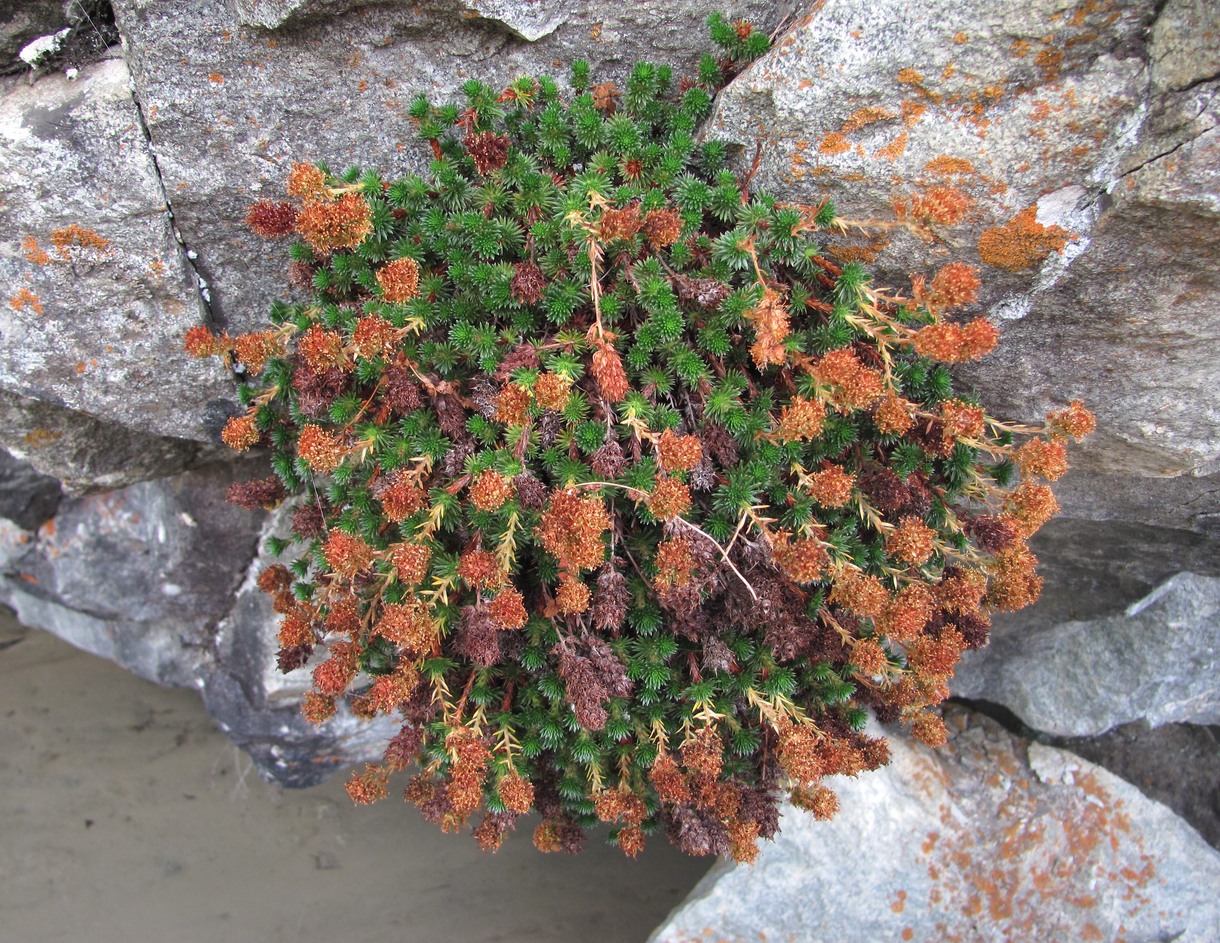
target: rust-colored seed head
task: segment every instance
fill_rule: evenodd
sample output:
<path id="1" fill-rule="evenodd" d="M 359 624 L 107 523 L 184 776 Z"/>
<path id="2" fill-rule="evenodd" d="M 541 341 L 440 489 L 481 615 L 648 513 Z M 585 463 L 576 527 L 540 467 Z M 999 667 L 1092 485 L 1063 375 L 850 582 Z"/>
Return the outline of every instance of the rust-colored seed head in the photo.
<path id="1" fill-rule="evenodd" d="M 246 451 L 258 443 L 260 436 L 253 413 L 248 413 L 241 416 L 233 417 L 229 419 L 221 433 L 222 440 L 228 447 L 238 451 Z"/>
<path id="2" fill-rule="evenodd" d="M 602 536 L 609 527 L 610 522 L 603 500 L 595 495 L 581 496 L 574 490 L 554 492 L 548 506 L 543 512 L 538 535 L 545 549 L 559 560 L 561 568 L 576 572 L 596 567 L 602 563 L 605 551 Z"/>
<path id="3" fill-rule="evenodd" d="M 323 545 L 323 552 L 329 566 L 340 576 L 353 576 L 358 572 L 371 564 L 374 552 L 372 548 L 360 538 L 336 530 L 332 532 Z"/>
<path id="4" fill-rule="evenodd" d="M 914 409 L 914 405 L 900 396 L 889 394 L 883 398 L 878 405 L 874 414 L 874 421 L 879 432 L 883 434 L 892 434 L 901 435 L 907 432 L 914 423 L 912 413 Z"/>
<path id="5" fill-rule="evenodd" d="M 1032 536 L 1036 532 L 1059 511 L 1060 508 L 1050 486 L 1030 481 L 1025 481 L 1005 499 L 1003 507 L 1006 520 L 1011 521 L 1019 534 L 1024 537 Z"/>
<path id="6" fill-rule="evenodd" d="M 585 612 L 589 607 L 591 600 L 591 591 L 585 583 L 572 577 L 564 575 L 561 579 L 559 588 L 556 595 L 556 602 L 561 612 L 567 615 L 575 615 Z"/>
<path id="7" fill-rule="evenodd" d="M 464 147 L 474 162 L 478 173 L 483 176 L 506 166 L 510 143 L 509 138 L 505 135 L 489 132 L 477 132 L 467 134 L 463 142 Z"/>
<path id="8" fill-rule="evenodd" d="M 498 786 L 498 790 L 501 800 L 506 808 L 511 812 L 519 814 L 524 814 L 532 808 L 534 801 L 534 787 L 526 778 L 514 773 L 501 780 Z"/>
<path id="9" fill-rule="evenodd" d="M 1096 419 L 1080 400 L 1074 400 L 1063 410 L 1051 412 L 1048 416 L 1047 423 L 1052 435 L 1070 437 L 1078 442 L 1096 430 Z"/>
<path id="10" fill-rule="evenodd" d="M 514 489 L 512 483 L 493 469 L 487 469 L 480 475 L 470 487 L 469 492 L 471 502 L 477 509 L 485 511 L 493 511 L 499 508 L 514 495 Z"/>
<path id="11" fill-rule="evenodd" d="M 661 466 L 666 472 L 687 471 L 697 465 L 702 457 L 703 451 L 699 439 L 692 435 L 677 436 L 672 429 L 666 429 L 656 446 Z"/>
<path id="12" fill-rule="evenodd" d="M 931 290 L 937 304 L 941 307 L 947 308 L 971 304 L 977 299 L 981 283 L 976 267 L 960 262 L 951 262 L 942 267 L 934 277 L 931 283 Z"/>
<path id="13" fill-rule="evenodd" d="M 257 235 L 265 239 L 283 238 L 292 235 L 295 228 L 296 218 L 296 210 L 291 204 L 284 202 L 275 202 L 267 200 L 262 200 L 253 204 L 248 211 L 246 219 L 247 226 Z"/>
<path id="14" fill-rule="evenodd" d="M 671 477 L 658 480 L 647 500 L 648 508 L 658 520 L 670 521 L 684 514 L 691 507 L 691 496 L 688 486 Z"/>
<path id="15" fill-rule="evenodd" d="M 401 258 L 387 263 L 377 270 L 376 279 L 381 289 L 383 299 L 393 304 L 401 304 L 416 296 L 418 292 L 420 268 L 417 262 L 411 258 Z"/>
<path id="16" fill-rule="evenodd" d="M 529 305 L 537 303 L 542 297 L 547 283 L 547 279 L 541 268 L 533 262 L 521 262 L 516 265 L 510 285 L 511 297 L 520 304 Z"/>
<path id="17" fill-rule="evenodd" d="M 1051 481 L 1060 479 L 1067 471 L 1066 449 L 1062 442 L 1054 440 L 1032 439 L 1019 448 L 1014 457 L 1023 475 L 1041 477 Z"/>
<path id="18" fill-rule="evenodd" d="M 504 575 L 494 554 L 483 549 L 472 549 L 461 554 L 457 572 L 469 585 L 485 589 L 500 585 L 503 581 Z"/>
<path id="19" fill-rule="evenodd" d="M 775 547 L 773 553 L 775 561 L 791 580 L 798 583 L 812 583 L 821 580 L 830 562 L 829 554 L 820 541 L 813 539 L 798 539 Z"/>
<path id="20" fill-rule="evenodd" d="M 347 193 L 335 201 L 308 201 L 297 214 L 296 230 L 315 252 L 324 256 L 343 249 L 354 249 L 373 232 L 372 215 L 369 205 L 363 198 L 353 193 Z"/>
<path id="21" fill-rule="evenodd" d="M 352 348 L 356 355 L 367 360 L 383 357 L 388 359 L 392 356 L 399 337 L 399 331 L 389 321 L 377 315 L 368 315 L 357 320 L 352 336 Z"/>
<path id="22" fill-rule="evenodd" d="M 295 163 L 288 177 L 286 190 L 288 194 L 302 200 L 316 200 L 327 196 L 329 192 L 326 186 L 324 174 L 315 166 L 303 163 Z"/>
<path id="23" fill-rule="evenodd" d="M 652 210 L 644 218 L 643 231 L 650 244 L 656 249 L 664 248 L 677 242 L 681 236 L 682 222 L 680 213 L 676 209 Z"/>
<path id="24" fill-rule="evenodd" d="M 558 374 L 548 372 L 540 375 L 534 386 L 533 391 L 536 403 L 541 408 L 558 412 L 565 408 L 569 400 L 571 388 L 571 380 Z"/>
<path id="25" fill-rule="evenodd" d="M 518 384 L 512 383 L 504 387 L 497 396 L 496 405 L 494 416 L 495 421 L 511 426 L 519 426 L 524 424 L 528 416 L 528 411 L 531 401 L 530 392 Z"/>
<path id="26" fill-rule="evenodd" d="M 856 477 L 854 473 L 848 473 L 842 466 L 831 465 L 811 476 L 807 486 L 808 493 L 818 504 L 828 508 L 836 508 L 844 506 L 851 498 L 854 491 Z"/>
<path id="27" fill-rule="evenodd" d="M 527 621 L 529 615 L 524 607 L 522 594 L 512 586 L 505 586 L 491 602 L 488 607 L 488 613 L 492 620 L 502 629 L 513 630 L 523 628 Z"/>
<path id="28" fill-rule="evenodd" d="M 367 763 L 365 769 L 362 773 L 353 772 L 345 787 L 346 791 L 355 804 L 370 804 L 383 798 L 387 795 L 388 772 L 382 767 Z"/>
<path id="29" fill-rule="evenodd" d="M 904 517 L 897 528 L 887 537 L 886 550 L 888 555 L 912 566 L 919 566 L 928 561 L 934 553 L 936 532 L 924 524 L 918 517 Z"/>
<path id="30" fill-rule="evenodd" d="M 628 379 L 620 356 L 610 342 L 600 342 L 595 348 L 592 360 L 592 371 L 604 398 L 611 403 L 621 402 L 630 390 Z"/>
<path id="31" fill-rule="evenodd" d="M 307 424 L 302 428 L 298 439 L 297 448 L 298 455 L 311 469 L 323 473 L 331 472 L 346 458 L 347 450 L 338 438 L 317 425 Z"/>
<path id="32" fill-rule="evenodd" d="M 819 401 L 797 396 L 782 408 L 776 434 L 781 440 L 790 441 L 813 440 L 821 434 L 826 414 L 825 406 Z"/>

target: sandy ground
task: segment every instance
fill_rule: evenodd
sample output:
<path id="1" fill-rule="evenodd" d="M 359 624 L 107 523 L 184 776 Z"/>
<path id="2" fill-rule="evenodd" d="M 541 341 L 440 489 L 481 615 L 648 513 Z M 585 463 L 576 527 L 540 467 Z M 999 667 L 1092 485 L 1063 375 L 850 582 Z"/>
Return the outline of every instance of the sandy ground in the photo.
<path id="1" fill-rule="evenodd" d="M 469 836 L 443 835 L 398 801 L 355 809 L 342 791 L 342 776 L 309 790 L 284 790 L 260 781 L 247 759 L 216 730 L 193 692 L 158 688 L 44 633 L 22 629 L 0 611 L 0 941 L 16 943 L 86 940 L 92 943 L 229 943 L 341 942 L 346 943 L 641 942 L 706 871 L 709 861 L 686 859 L 658 837 L 634 863 L 595 839 L 579 857 L 538 854 L 524 825 L 496 856 L 482 854 Z"/>

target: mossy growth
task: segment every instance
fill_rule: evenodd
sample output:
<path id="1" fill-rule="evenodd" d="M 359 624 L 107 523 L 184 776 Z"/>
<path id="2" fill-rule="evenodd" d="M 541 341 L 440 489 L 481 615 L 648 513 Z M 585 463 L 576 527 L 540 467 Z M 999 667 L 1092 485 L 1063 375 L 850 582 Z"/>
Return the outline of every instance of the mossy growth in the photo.
<path id="1" fill-rule="evenodd" d="M 1088 433 L 1093 418 L 1076 402 L 1035 428 L 1004 425 L 955 388 L 947 364 L 985 356 L 998 337 L 988 320 L 953 318 L 980 287 L 972 267 L 952 263 L 904 297 L 875 289 L 860 265 L 834 265 L 822 249 L 840 225 L 833 206 L 780 203 L 728 166 L 725 145 L 697 137 L 725 77 L 768 48 L 759 32 L 714 17 L 712 34 L 722 51 L 681 82 L 664 66 L 638 64 L 621 90 L 575 62 L 568 83 L 526 76 L 499 90 L 471 80 L 460 107 L 417 98 L 409 112 L 433 158 L 429 174 L 386 181 L 376 172 L 297 164 L 287 183 L 292 202 L 255 204 L 248 221 L 265 238 L 292 237 L 290 277 L 298 298 L 273 305 L 270 329 L 233 338 L 192 330 L 188 350 L 232 358 L 247 377 L 240 394 L 249 411 L 231 420 L 222 437 L 233 447 L 268 449 L 276 475 L 235 486 L 231 499 L 252 508 L 293 502 L 291 539 L 270 541 L 283 559 L 259 578 L 281 616 L 279 666 L 313 670 L 305 715 L 323 724 L 343 701 L 360 716 L 393 715 L 403 724 L 380 762 L 354 774 L 347 789 L 358 803 L 385 796 L 392 775 L 410 769 L 405 796 L 447 831 L 470 826 L 481 845 L 494 850 L 524 812 L 539 813 L 534 842 L 541 850 L 577 850 L 591 825 L 610 822 L 610 839 L 633 856 L 658 829 L 685 851 L 750 861 L 775 830 L 781 797 L 824 818 L 838 805 L 824 778 L 874 769 L 888 761 L 887 741 L 864 730 L 869 711 L 934 745 L 947 736 L 936 711 L 961 652 L 986 643 L 990 611 L 1028 605 L 1040 590 L 1027 540 L 1057 509 L 1047 484 L 1065 471 L 1064 439 Z"/>

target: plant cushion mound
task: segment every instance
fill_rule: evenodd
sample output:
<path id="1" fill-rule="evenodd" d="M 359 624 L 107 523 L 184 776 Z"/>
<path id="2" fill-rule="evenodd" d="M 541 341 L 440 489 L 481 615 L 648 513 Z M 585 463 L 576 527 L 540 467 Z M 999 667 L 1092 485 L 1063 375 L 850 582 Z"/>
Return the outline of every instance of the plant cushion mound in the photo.
<path id="1" fill-rule="evenodd" d="M 822 246 L 843 226 L 832 206 L 780 204 L 728 168 L 723 144 L 695 140 L 719 86 L 768 46 L 754 29 L 712 17 L 722 58 L 705 57 L 696 77 L 676 83 L 669 68 L 638 64 L 623 88 L 595 83 L 578 61 L 566 89 L 550 78 L 519 78 L 501 92 L 471 80 L 463 108 L 416 99 L 409 113 L 434 157 L 429 175 L 386 181 L 375 173 L 298 163 L 288 179 L 289 203 L 257 203 L 248 220 L 266 238 L 293 238 L 289 279 L 301 299 L 274 304 L 269 329 L 235 338 L 192 330 L 188 350 L 232 359 L 248 412 L 231 420 L 223 439 L 234 448 L 269 448 L 276 476 L 235 486 L 231 499 L 250 508 L 293 501 L 292 538 L 270 542 L 283 559 L 259 578 L 281 616 L 279 667 L 313 672 L 304 714 L 322 724 L 343 700 L 360 716 L 395 715 L 403 724 L 381 761 L 353 774 L 347 789 L 357 803 L 384 797 L 391 775 L 410 768 L 405 797 L 447 831 L 471 826 L 480 845 L 494 850 L 524 812 L 539 813 L 534 842 L 543 851 L 578 851 L 589 826 L 611 823 L 611 840 L 633 857 L 658 829 L 685 851 L 750 861 L 777 829 L 780 798 L 825 818 L 838 806 L 825 778 L 875 769 L 888 761 L 887 741 L 863 732 L 868 710 L 935 746 L 947 735 L 936 711 L 961 652 L 987 643 L 990 611 L 1029 605 L 1041 588 L 1026 541 L 1058 508 L 1047 484 L 1066 470 L 1063 440 L 1091 432 L 1093 417 L 1076 402 L 1032 428 L 1002 424 L 954 387 L 947 365 L 985 356 L 998 336 L 986 319 L 955 316 L 977 298 L 976 271 L 953 262 L 904 297 L 874 288 L 860 265 L 832 263 Z"/>

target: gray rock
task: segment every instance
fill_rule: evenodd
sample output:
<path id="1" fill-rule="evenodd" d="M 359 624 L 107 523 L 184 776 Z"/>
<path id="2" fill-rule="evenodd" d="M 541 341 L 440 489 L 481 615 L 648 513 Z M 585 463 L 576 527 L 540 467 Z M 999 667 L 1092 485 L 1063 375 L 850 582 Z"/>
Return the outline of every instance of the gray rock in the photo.
<path id="1" fill-rule="evenodd" d="M 950 712 L 951 741 L 938 752 L 893 740 L 893 762 L 878 773 L 835 783 L 842 809 L 834 820 L 818 823 L 797 810 L 786 810 L 780 834 L 752 867 L 716 866 L 653 936 L 650 943 L 743 943 L 760 939 L 834 943 L 954 939 L 982 943 L 1021 940 L 1215 941 L 1220 930 L 1220 911 L 1213 891 L 1220 879 L 1220 855 L 1174 814 L 1127 783 L 1070 753 L 1016 739 L 987 719 L 964 712 Z"/>
<path id="2" fill-rule="evenodd" d="M 533 42 L 551 33 L 571 15 L 562 6 L 535 0 L 467 0 L 463 3 L 439 3 L 434 6 L 436 12 L 451 13 L 456 9 L 501 26 L 517 37 Z M 242 26 L 278 29 L 312 19 L 336 18 L 356 8 L 379 4 L 392 5 L 394 0 L 288 0 L 230 0 L 231 9 Z"/>
<path id="3" fill-rule="evenodd" d="M 336 171 L 356 163 L 391 176 L 426 169 L 431 154 L 417 142 L 405 111 L 420 91 L 441 102 L 457 97 L 461 84 L 472 77 L 500 86 L 523 74 L 556 74 L 563 79 L 572 60 L 585 57 L 597 76 L 622 80 L 628 68 L 640 59 L 674 64 L 679 74 L 692 73 L 709 44 L 703 20 L 716 9 L 754 18 L 763 29 L 777 25 L 786 2 L 649 1 L 621 7 L 501 2 L 363 5 L 357 10 L 316 0 L 235 0 L 233 10 L 220 0 L 191 0 L 168 7 L 139 0 L 118 0 L 114 8 L 178 229 L 198 256 L 195 265 L 209 284 L 213 316 L 234 332 L 262 327 L 270 300 L 285 293 L 286 251 L 258 240 L 241 224 L 250 204 L 261 198 L 279 198 L 293 161 L 325 161 Z M 208 68 L 183 69 L 183 62 L 208 63 Z M 247 22 L 279 29 L 242 28 Z M 535 43 L 523 39 L 550 30 Z"/>
<path id="4" fill-rule="evenodd" d="M 0 309 L 0 391 L 47 403 L 149 436 L 212 442 L 215 437 L 220 413 L 233 408 L 232 381 L 219 363 L 188 358 L 181 345 L 188 328 L 203 323 L 206 314 L 194 273 L 173 233 L 162 184 L 128 85 L 130 76 L 123 60 L 111 59 L 82 69 L 76 81 L 50 74 L 33 85 L 9 79 L 0 89 L 0 267 L 5 303 Z"/>
<path id="5" fill-rule="evenodd" d="M 249 752 L 263 775 L 289 786 L 309 786 L 342 767 L 379 758 L 398 727 L 384 719 L 370 724 L 344 710 L 320 729 L 301 718 L 298 703 L 311 684 L 309 665 L 286 676 L 276 670 L 278 616 L 254 581 L 272 560 L 258 551 L 265 537 L 286 528 L 287 509 L 269 517 L 226 504 L 225 496 L 231 482 L 267 474 L 263 464 L 251 461 L 213 466 L 100 494 L 63 500 L 58 513 L 35 533 L 0 518 L 0 602 L 14 609 L 24 624 L 49 631 L 80 648 L 109 659 L 154 683 L 198 688 L 208 710 L 234 742 Z"/>
<path id="6" fill-rule="evenodd" d="M 0 518 L 5 518 L 27 531 L 34 531 L 54 516 L 62 497 L 61 483 L 56 479 L 40 473 L 27 463 L 0 449 Z"/>
<path id="7" fill-rule="evenodd" d="M 338 769 L 380 759 L 387 743 L 401 726 L 384 717 L 370 722 L 354 717 L 343 704 L 336 716 L 320 727 L 311 726 L 299 713 L 300 700 L 311 687 L 310 664 L 285 675 L 276 670 L 278 618 L 267 596 L 256 587 L 257 575 L 276 560 L 263 550 L 250 564 L 232 609 L 217 627 L 212 661 L 201 675 L 200 689 L 206 707 L 233 741 L 250 754 L 262 775 L 289 787 L 303 787 L 316 784 Z M 272 515 L 264 525 L 260 547 L 268 536 L 287 534 L 288 507 Z"/>
<path id="8" fill-rule="evenodd" d="M 153 435 L 99 420 L 87 414 L 63 408 L 41 400 L 20 396 L 0 389 L 0 440 L 12 454 L 28 463 L 40 473 L 60 479 L 66 491 L 78 495 L 113 489 L 149 479 L 168 476 L 207 460 L 232 455 L 218 445 L 212 446 L 193 441 Z M 215 422 L 222 423 L 229 407 L 224 403 L 212 403 L 211 415 Z"/>
<path id="9" fill-rule="evenodd" d="M 1151 55 L 1154 82 L 1159 91 L 1181 91 L 1220 74 L 1220 45 L 1215 42 L 1216 10 L 1207 0 L 1168 0 L 1153 26 L 1151 41 Z"/>
<path id="10" fill-rule="evenodd" d="M 57 514 L 33 539 L 16 537 L 0 576 L 0 600 L 14 609 L 25 624 L 50 631 L 81 648 L 113 660 L 147 679 L 166 684 L 194 685 L 209 660 L 216 626 L 228 611 L 254 552 L 260 522 L 255 514 L 224 503 L 229 483 L 248 474 L 248 469 L 223 465 L 97 495 L 63 501 Z"/>
<path id="11" fill-rule="evenodd" d="M 952 685 L 957 696 L 1001 703 L 1034 728 L 1056 734 L 1076 736 L 1101 733 L 1120 724 L 1142 719 L 1154 726 L 1170 722 L 1220 723 L 1220 691 L 1213 680 L 1220 667 L 1220 641 L 1215 630 L 1220 614 L 1220 578 L 1180 572 L 1116 615 L 1023 627 L 1023 631 L 997 635 L 987 649 L 965 656 Z"/>

